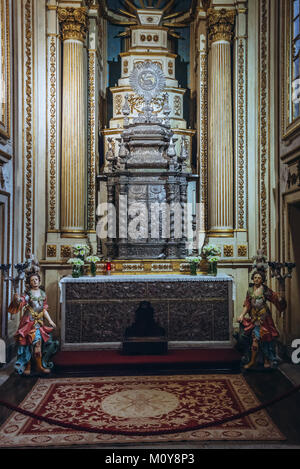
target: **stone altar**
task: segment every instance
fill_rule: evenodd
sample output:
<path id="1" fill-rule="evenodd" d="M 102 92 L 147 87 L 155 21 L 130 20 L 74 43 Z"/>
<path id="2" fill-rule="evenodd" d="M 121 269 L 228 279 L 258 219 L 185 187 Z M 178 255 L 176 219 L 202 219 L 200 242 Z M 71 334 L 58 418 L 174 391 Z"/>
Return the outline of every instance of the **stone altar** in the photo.
<path id="1" fill-rule="evenodd" d="M 226 275 L 210 276 L 170 275 L 137 275 L 83 277 L 76 279 L 69 277 L 62 278 L 60 282 L 61 294 L 61 350 L 77 350 L 120 349 L 126 328 L 132 324 L 137 309 L 142 301 L 149 301 L 155 310 L 155 319 L 159 325 L 165 329 L 169 344 L 169 348 L 186 348 L 204 346 L 218 347 L 231 346 L 232 342 L 232 296 L 233 282 L 232 277 Z"/>

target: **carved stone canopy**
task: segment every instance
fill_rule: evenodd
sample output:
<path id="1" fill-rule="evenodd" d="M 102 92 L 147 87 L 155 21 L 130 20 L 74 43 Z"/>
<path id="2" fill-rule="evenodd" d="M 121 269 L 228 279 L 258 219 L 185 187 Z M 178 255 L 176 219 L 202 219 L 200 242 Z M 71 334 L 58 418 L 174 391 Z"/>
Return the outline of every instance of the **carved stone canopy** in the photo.
<path id="1" fill-rule="evenodd" d="M 85 7 L 76 8 L 70 7 L 64 8 L 58 8 L 58 17 L 61 27 L 62 36 L 63 40 L 72 39 L 76 39 L 84 42 L 86 35 L 88 23 L 87 8 Z"/>
<path id="2" fill-rule="evenodd" d="M 219 10 L 216 10 L 210 7 L 207 12 L 208 32 L 210 42 L 215 42 L 221 40 L 231 42 L 233 36 L 233 32 L 236 12 L 233 10 L 227 10 L 223 8 Z"/>

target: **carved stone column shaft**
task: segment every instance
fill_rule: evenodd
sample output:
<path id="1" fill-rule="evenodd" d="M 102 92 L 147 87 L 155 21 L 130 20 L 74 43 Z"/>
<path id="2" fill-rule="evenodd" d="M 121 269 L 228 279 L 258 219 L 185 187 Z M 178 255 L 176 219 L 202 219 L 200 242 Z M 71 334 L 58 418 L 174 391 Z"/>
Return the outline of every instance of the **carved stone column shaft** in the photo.
<path id="1" fill-rule="evenodd" d="M 208 15 L 209 36 L 211 43 L 210 57 L 209 100 L 209 150 L 208 173 L 209 201 L 209 224 L 210 234 L 230 234 L 233 230 L 233 139 L 232 114 L 231 47 L 231 40 L 234 21 L 234 11 L 221 10 L 217 11 L 210 9 Z"/>
<path id="2" fill-rule="evenodd" d="M 85 216 L 86 198 L 86 131 L 85 127 L 86 117 L 84 74 L 83 45 L 87 23 L 87 17 L 85 8 L 67 8 L 58 10 L 58 16 L 61 26 L 63 45 L 63 75 L 62 84 L 63 88 L 62 101 L 62 156 L 61 179 L 61 231 L 71 236 L 85 232 L 86 226 Z"/>

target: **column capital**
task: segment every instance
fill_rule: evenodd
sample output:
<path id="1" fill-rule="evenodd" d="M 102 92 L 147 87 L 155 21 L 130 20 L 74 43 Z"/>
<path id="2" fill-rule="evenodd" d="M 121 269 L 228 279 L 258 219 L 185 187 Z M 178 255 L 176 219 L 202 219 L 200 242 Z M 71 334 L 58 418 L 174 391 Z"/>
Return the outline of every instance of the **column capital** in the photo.
<path id="1" fill-rule="evenodd" d="M 62 35 L 62 40 L 72 39 L 76 39 L 84 42 L 86 35 L 88 24 L 87 7 L 72 8 L 74 7 L 67 7 L 65 8 L 58 8 L 58 19 L 60 23 Z"/>
<path id="2" fill-rule="evenodd" d="M 231 42 L 233 35 L 233 31 L 236 13 L 236 10 L 228 10 L 223 8 L 219 10 L 216 10 L 210 7 L 207 11 L 208 34 L 210 42 L 215 42 L 221 40 Z"/>

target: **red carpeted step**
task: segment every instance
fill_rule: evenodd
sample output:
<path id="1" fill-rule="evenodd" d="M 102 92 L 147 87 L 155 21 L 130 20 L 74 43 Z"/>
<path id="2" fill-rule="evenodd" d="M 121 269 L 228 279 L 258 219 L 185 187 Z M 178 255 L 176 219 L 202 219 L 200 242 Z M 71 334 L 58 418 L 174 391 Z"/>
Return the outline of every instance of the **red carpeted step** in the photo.
<path id="1" fill-rule="evenodd" d="M 55 356 L 54 361 L 57 368 L 65 368 L 98 366 L 102 367 L 123 365 L 127 366 L 134 365 L 172 365 L 174 366 L 182 364 L 201 365 L 209 366 L 218 365 L 238 366 L 240 362 L 241 356 L 235 349 L 229 348 L 224 349 L 204 349 L 170 350 L 164 355 L 122 355 L 120 351 L 116 350 L 88 351 L 61 351 Z"/>

